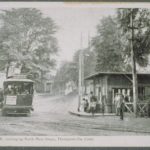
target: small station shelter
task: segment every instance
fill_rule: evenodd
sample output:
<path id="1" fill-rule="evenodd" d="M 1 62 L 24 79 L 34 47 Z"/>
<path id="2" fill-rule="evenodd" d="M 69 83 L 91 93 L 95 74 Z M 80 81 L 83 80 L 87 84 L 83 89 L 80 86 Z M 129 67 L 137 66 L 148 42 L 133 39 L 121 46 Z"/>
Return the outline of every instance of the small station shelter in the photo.
<path id="1" fill-rule="evenodd" d="M 99 72 L 86 77 L 85 78 L 85 93 L 88 94 L 92 91 L 97 98 L 99 104 L 100 103 L 101 104 L 103 100 L 103 102 L 105 106 L 105 112 L 110 113 L 114 113 L 115 111 L 114 104 L 114 100 L 116 93 L 122 93 L 126 99 L 125 104 L 127 112 L 128 111 L 132 113 L 133 111 L 133 100 L 132 73 L 118 72 Z M 147 105 L 145 105 L 149 102 L 150 98 L 150 73 L 137 73 L 138 83 L 138 98 L 137 102 L 138 102 L 137 107 L 139 110 L 139 111 L 144 113 L 147 108 Z"/>

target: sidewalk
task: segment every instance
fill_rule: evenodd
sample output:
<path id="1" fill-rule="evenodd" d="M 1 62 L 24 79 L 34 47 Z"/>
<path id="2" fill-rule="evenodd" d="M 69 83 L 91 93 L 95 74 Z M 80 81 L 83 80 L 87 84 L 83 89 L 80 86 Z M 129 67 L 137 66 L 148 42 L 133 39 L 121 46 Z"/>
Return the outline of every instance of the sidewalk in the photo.
<path id="1" fill-rule="evenodd" d="M 120 116 L 116 116 L 115 114 L 111 113 L 98 114 L 94 114 L 94 118 L 91 113 L 79 112 L 77 111 L 78 105 L 77 97 L 74 97 L 73 102 L 69 107 L 68 113 L 73 116 L 76 117 L 76 121 L 79 122 L 80 122 L 80 126 L 86 127 L 87 129 L 89 128 L 107 131 L 115 131 L 123 133 L 128 133 L 125 135 L 132 135 L 132 133 L 139 135 L 150 135 L 150 118 L 144 117 L 135 117 L 134 114 L 128 113 L 124 113 L 124 119 L 122 120 L 120 120 Z"/>
<path id="2" fill-rule="evenodd" d="M 84 117 L 95 117 L 106 116 L 115 116 L 115 113 L 103 113 L 105 114 L 99 113 L 95 113 L 94 116 L 91 114 L 93 113 L 79 112 L 76 110 L 69 110 L 68 112 L 72 115 Z"/>

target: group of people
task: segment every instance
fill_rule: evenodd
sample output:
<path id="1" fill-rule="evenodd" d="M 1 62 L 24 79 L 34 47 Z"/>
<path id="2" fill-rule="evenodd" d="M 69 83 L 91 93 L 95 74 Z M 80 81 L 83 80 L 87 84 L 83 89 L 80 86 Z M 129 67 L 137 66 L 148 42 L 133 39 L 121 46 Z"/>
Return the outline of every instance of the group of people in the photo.
<path id="1" fill-rule="evenodd" d="M 24 86 L 24 88 L 20 85 L 9 85 L 5 88 L 4 93 L 4 94 L 8 95 L 12 95 L 23 94 L 30 94 L 30 89 L 32 88 L 28 87 L 25 88 Z"/>
<path id="2" fill-rule="evenodd" d="M 95 112 L 96 113 L 98 110 L 102 109 L 101 112 L 104 113 L 104 103 L 100 104 L 103 106 L 99 106 L 101 105 L 99 104 L 97 99 L 95 95 L 94 97 L 93 91 L 92 93 L 91 91 L 89 96 L 86 94 L 83 98 L 81 104 L 81 111 L 87 112 L 88 113 L 92 113 L 93 116 Z M 115 107 L 116 115 L 120 116 L 120 119 L 123 120 L 124 114 L 124 106 L 125 96 L 124 98 L 123 94 L 120 93 L 116 93 L 115 97 L 114 102 Z M 103 103 L 103 100 L 102 101 Z"/>
<path id="3" fill-rule="evenodd" d="M 96 96 L 94 96 L 93 92 L 90 92 L 90 93 L 89 97 L 86 93 L 82 100 L 81 105 L 81 109 L 85 112 L 91 113 L 90 112 L 94 115 L 95 111 L 96 113 L 97 104 L 97 100 Z"/>

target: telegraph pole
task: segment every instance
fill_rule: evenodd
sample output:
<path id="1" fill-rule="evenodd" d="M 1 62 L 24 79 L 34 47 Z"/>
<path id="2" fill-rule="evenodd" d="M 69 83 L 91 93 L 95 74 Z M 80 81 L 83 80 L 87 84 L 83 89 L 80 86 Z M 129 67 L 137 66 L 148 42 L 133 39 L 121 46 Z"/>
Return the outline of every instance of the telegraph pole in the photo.
<path id="1" fill-rule="evenodd" d="M 133 105 L 134 109 L 135 117 L 137 117 L 137 107 L 138 93 L 138 86 L 137 77 L 136 66 L 136 62 L 134 50 L 133 44 L 134 38 L 134 31 L 135 27 L 133 25 L 133 9 L 131 9 L 130 20 L 131 37 L 130 45 L 131 51 L 132 66 L 132 73 L 133 87 Z"/>
<path id="2" fill-rule="evenodd" d="M 80 42 L 81 46 L 80 44 L 81 49 L 79 53 L 79 69 L 78 84 L 78 111 L 80 111 L 80 103 L 81 103 L 83 88 L 82 90 L 83 82 L 83 66 L 82 68 L 83 64 L 83 57 L 82 42 L 82 33 L 81 35 L 81 42 L 80 40 L 81 44 Z"/>
<path id="3" fill-rule="evenodd" d="M 82 39 L 82 34 L 81 32 L 81 36 L 80 49 L 81 47 L 79 54 L 79 70 L 78 85 L 78 97 L 79 95 L 78 100 L 78 111 L 80 111 L 80 104 L 83 97 L 83 92 L 84 94 L 85 90 L 84 86 L 85 88 L 84 83 L 84 56 L 85 58 L 84 53 L 82 42 L 83 42 Z M 89 40 L 90 42 L 89 38 L 89 34 L 88 37 L 88 41 L 89 43 L 88 43 L 90 47 L 90 43 Z"/>

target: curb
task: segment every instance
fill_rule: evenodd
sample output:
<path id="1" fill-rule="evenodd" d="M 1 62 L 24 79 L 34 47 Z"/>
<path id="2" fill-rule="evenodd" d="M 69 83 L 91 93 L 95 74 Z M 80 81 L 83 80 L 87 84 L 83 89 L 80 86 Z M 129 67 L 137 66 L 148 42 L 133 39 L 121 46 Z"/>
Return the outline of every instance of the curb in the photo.
<path id="1" fill-rule="evenodd" d="M 102 114 L 94 114 L 94 116 L 90 113 L 82 113 L 74 111 L 69 111 L 68 110 L 69 114 L 76 116 L 85 117 L 93 117 L 91 118 L 96 117 L 110 116 L 117 116 L 114 114 L 110 114 L 106 113 Z"/>
<path id="2" fill-rule="evenodd" d="M 51 94 L 49 93 L 37 93 L 34 95 L 41 96 L 51 96 Z"/>

